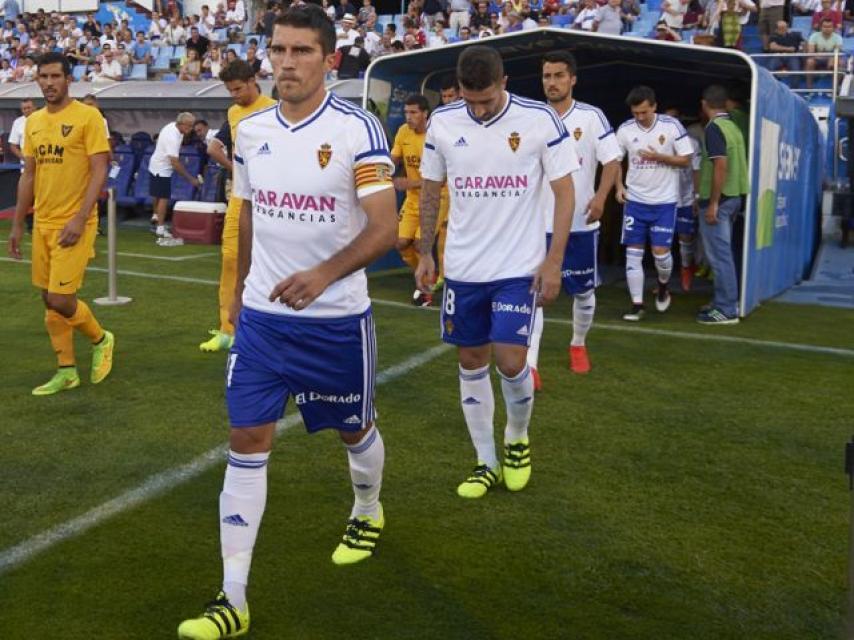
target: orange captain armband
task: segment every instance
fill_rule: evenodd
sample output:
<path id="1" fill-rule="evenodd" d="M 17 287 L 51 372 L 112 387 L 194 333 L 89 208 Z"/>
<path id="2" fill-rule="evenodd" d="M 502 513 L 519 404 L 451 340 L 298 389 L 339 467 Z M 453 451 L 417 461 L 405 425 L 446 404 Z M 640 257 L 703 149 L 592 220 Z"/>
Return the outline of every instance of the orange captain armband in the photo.
<path id="1" fill-rule="evenodd" d="M 393 187 L 392 178 L 392 169 L 388 164 L 382 163 L 372 163 L 360 165 L 356 168 L 354 173 L 356 191 L 359 197 L 365 197 L 381 190 Z"/>

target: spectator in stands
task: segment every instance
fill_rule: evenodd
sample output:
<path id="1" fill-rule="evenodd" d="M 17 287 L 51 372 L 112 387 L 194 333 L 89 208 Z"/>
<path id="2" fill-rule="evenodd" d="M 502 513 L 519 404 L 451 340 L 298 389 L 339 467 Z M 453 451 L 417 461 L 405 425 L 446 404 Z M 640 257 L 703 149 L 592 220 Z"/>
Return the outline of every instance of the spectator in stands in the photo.
<path id="1" fill-rule="evenodd" d="M 8 58 L 2 58 L 0 61 L 0 83 L 5 83 L 14 82 L 14 76 L 15 70 L 11 68 Z"/>
<path id="2" fill-rule="evenodd" d="M 20 101 L 20 106 L 21 115 L 13 121 L 8 140 L 8 146 L 13 156 L 19 160 L 23 166 L 24 159 L 22 149 L 25 126 L 26 119 L 35 111 L 35 106 L 32 99 L 27 98 Z"/>
<path id="3" fill-rule="evenodd" d="M 190 32 L 190 37 L 186 42 L 187 50 L 196 50 L 198 60 L 202 60 L 209 49 L 210 44 L 210 40 L 199 33 L 199 29 L 196 27 L 191 27 Z"/>
<path id="4" fill-rule="evenodd" d="M 490 28 L 490 20 L 489 3 L 485 0 L 478 0 L 475 11 L 471 17 L 470 28 L 476 32 L 483 28 Z"/>
<path id="5" fill-rule="evenodd" d="M 221 71 L 224 66 L 220 47 L 216 46 L 212 46 L 209 50 L 202 63 L 203 72 L 210 75 L 213 78 L 218 78 Z"/>
<path id="6" fill-rule="evenodd" d="M 115 49 L 117 43 L 116 36 L 113 31 L 113 26 L 110 22 L 103 25 L 103 32 L 99 39 L 102 47 L 106 44 L 110 44 L 111 48 Z"/>
<path id="7" fill-rule="evenodd" d="M 689 0 L 662 0 L 661 8 L 662 12 L 660 20 L 663 20 L 673 32 L 680 33 L 683 27 L 684 16 L 688 9 Z"/>
<path id="8" fill-rule="evenodd" d="M 811 16 L 822 9 L 822 4 L 821 0 L 793 0 L 791 6 L 792 12 L 797 15 L 802 16 Z"/>
<path id="9" fill-rule="evenodd" d="M 182 65 L 179 71 L 178 79 L 184 81 L 196 81 L 200 80 L 202 71 L 201 61 L 198 56 L 198 53 L 196 49 L 187 49 L 187 59 Z"/>
<path id="10" fill-rule="evenodd" d="M 163 29 L 161 39 L 162 43 L 168 45 L 184 45 L 186 41 L 186 31 L 180 22 L 177 16 L 172 16 L 169 21 L 168 25 Z"/>
<path id="11" fill-rule="evenodd" d="M 389 42 L 401 41 L 401 39 L 397 32 L 397 25 L 394 23 L 387 23 L 384 30 L 384 35 L 388 36 Z"/>
<path id="12" fill-rule="evenodd" d="M 536 21 L 531 16 L 528 5 L 527 6 L 527 0 L 523 4 L 523 9 L 520 13 L 521 22 L 522 30 L 530 30 L 537 29 L 538 25 Z"/>
<path id="13" fill-rule="evenodd" d="M 488 30 L 495 34 L 499 34 L 504 32 L 504 26 L 501 22 L 501 15 L 497 13 L 492 12 L 490 15 L 490 24 Z M 483 32 L 484 28 L 479 31 Z"/>
<path id="14" fill-rule="evenodd" d="M 4 10 L 4 16 L 6 20 L 16 20 L 20 12 L 20 8 L 17 0 L 4 0 L 3 4 Z"/>
<path id="15" fill-rule="evenodd" d="M 248 64 L 252 67 L 253 71 L 257 76 L 261 68 L 261 60 L 257 58 L 257 50 L 255 46 L 248 46 L 246 52 L 246 60 Z"/>
<path id="16" fill-rule="evenodd" d="M 681 41 L 681 35 L 677 32 L 669 27 L 664 20 L 660 20 L 656 25 L 655 34 L 653 39 L 662 41 L 675 42 Z"/>
<path id="17" fill-rule="evenodd" d="M 364 48 L 364 42 L 362 36 L 357 36 L 353 45 L 345 45 L 339 49 L 341 55 L 337 75 L 338 79 L 347 79 L 358 78 L 369 66 L 371 61 L 370 57 Z"/>
<path id="18" fill-rule="evenodd" d="M 360 25 L 357 29 L 359 36 L 363 38 L 364 43 L 364 47 L 369 56 L 373 58 L 379 54 L 381 38 L 374 28 L 369 29 L 364 25 Z"/>
<path id="19" fill-rule="evenodd" d="M 641 9 L 639 0 L 622 0 L 621 9 L 624 16 L 624 32 L 631 30 L 633 24 L 641 14 Z"/>
<path id="20" fill-rule="evenodd" d="M 831 0 L 821 0 L 821 9 L 813 14 L 811 26 L 814 32 L 820 29 L 822 21 L 826 19 L 830 19 L 834 26 L 834 30 L 841 33 L 843 21 L 843 15 L 841 11 L 831 6 Z"/>
<path id="21" fill-rule="evenodd" d="M 234 49 L 229 48 L 225 50 L 225 60 L 224 62 L 225 66 L 239 58 L 237 54 Z"/>
<path id="22" fill-rule="evenodd" d="M 592 31 L 598 14 L 598 6 L 595 0 L 583 0 L 583 9 L 577 14 L 573 24 L 574 28 L 586 31 Z M 669 0 L 672 1 L 679 1 L 677 0 Z"/>
<path id="23" fill-rule="evenodd" d="M 444 10 L 445 0 L 425 0 L 423 7 L 423 15 L 428 27 L 432 27 L 437 19 L 442 19 L 444 24 L 448 24 L 445 18 Z"/>
<path id="24" fill-rule="evenodd" d="M 119 43 L 114 57 L 122 69 L 122 74 L 124 78 L 129 74 L 132 63 L 131 58 L 125 47 L 124 43 Z"/>
<path id="25" fill-rule="evenodd" d="M 129 49 L 132 62 L 136 64 L 151 64 L 151 52 L 152 48 L 150 42 L 146 41 L 144 32 L 139 30 L 136 34 L 136 39 Z"/>
<path id="26" fill-rule="evenodd" d="M 449 27 L 452 35 L 459 36 L 460 27 L 464 26 L 469 27 L 470 25 L 472 9 L 471 0 L 449 0 L 448 6 L 449 18 Z"/>
<path id="27" fill-rule="evenodd" d="M 160 14 L 156 11 L 152 11 L 151 18 L 148 28 L 148 35 L 151 40 L 162 38 L 163 28 L 164 30 L 168 23 L 160 17 Z"/>
<path id="28" fill-rule="evenodd" d="M 368 29 L 373 29 L 376 23 L 377 17 L 376 9 L 372 4 L 372 0 L 362 0 L 362 6 L 359 10 L 357 16 L 357 21 L 359 25 L 365 25 Z"/>
<path id="29" fill-rule="evenodd" d="M 335 7 L 330 0 L 321 0 L 321 7 L 322 7 L 331 21 L 336 21 L 337 17 L 337 13 Z"/>
<path id="30" fill-rule="evenodd" d="M 229 31 L 241 31 L 246 20 L 246 15 L 245 6 L 243 0 L 228 0 L 227 4 L 228 8 L 225 14 L 225 22 L 226 26 Z"/>
<path id="31" fill-rule="evenodd" d="M 767 52 L 769 48 L 770 37 L 774 32 L 779 21 L 785 19 L 784 12 L 784 8 L 785 0 L 759 0 L 759 7 L 760 7 L 758 24 L 763 50 Z"/>
<path id="32" fill-rule="evenodd" d="M 193 126 L 193 132 L 195 137 L 199 142 L 203 143 L 205 147 L 213 140 L 216 135 L 217 131 L 211 129 L 207 121 L 203 119 L 197 119 Z"/>
<path id="33" fill-rule="evenodd" d="M 828 69 L 833 69 L 835 56 L 829 55 L 842 49 L 843 42 L 841 36 L 835 30 L 833 21 L 829 18 L 825 18 L 821 23 L 820 31 L 814 32 L 810 37 L 807 44 L 807 53 L 814 53 L 827 54 L 821 57 L 811 57 L 806 59 L 806 71 L 812 71 Z M 813 85 L 813 76 L 807 74 L 806 81 L 807 88 L 811 89 Z"/>
<path id="34" fill-rule="evenodd" d="M 171 197 L 171 176 L 176 172 L 186 180 L 194 187 L 199 187 L 198 179 L 189 173 L 180 160 L 180 152 L 184 138 L 192 129 L 196 119 L 192 113 L 184 112 L 178 115 L 176 121 L 165 125 L 161 130 L 157 139 L 155 150 L 151 157 L 149 165 L 150 181 L 150 194 L 153 199 L 153 220 L 156 225 L 155 232 L 159 242 L 162 237 L 168 240 L 172 238 L 171 234 L 166 230 L 165 223 L 168 205 Z"/>
<path id="35" fill-rule="evenodd" d="M 471 27 L 461 27 L 459 31 L 459 37 L 455 38 L 450 38 L 450 42 L 469 42 L 472 38 L 472 31 Z"/>
<path id="36" fill-rule="evenodd" d="M 405 33 L 404 38 L 404 45 L 406 45 L 405 39 L 408 34 L 415 42 L 415 48 L 423 48 L 426 44 L 426 33 L 420 28 L 420 24 L 414 19 L 410 17 L 407 17 L 404 22 Z"/>
<path id="37" fill-rule="evenodd" d="M 621 35 L 623 28 L 624 15 L 622 9 L 622 0 L 608 0 L 606 5 L 599 8 L 593 25 L 593 31 L 600 33 L 612 35 Z"/>
<path id="38" fill-rule="evenodd" d="M 352 14 L 348 13 L 343 16 L 340 24 L 340 28 L 337 29 L 336 34 L 337 41 L 336 44 L 336 50 L 346 45 L 351 45 L 355 43 L 355 38 L 359 35 L 355 28 L 356 22 L 356 17 Z"/>
<path id="39" fill-rule="evenodd" d="M 122 81 L 122 69 L 120 63 L 116 58 L 112 49 L 105 48 L 102 61 L 101 62 L 101 71 L 100 76 L 95 78 L 95 80 L 102 81 Z"/>
<path id="40" fill-rule="evenodd" d="M 19 64 L 15 71 L 15 77 L 17 82 L 31 82 L 35 79 L 36 69 L 34 58 L 28 55 L 23 58 L 22 64 Z"/>
<path id="41" fill-rule="evenodd" d="M 205 4 L 201 6 L 201 14 L 199 20 L 200 25 L 203 25 L 205 29 L 208 33 L 212 33 L 214 30 L 215 20 L 214 16 L 211 11 L 209 5 Z"/>

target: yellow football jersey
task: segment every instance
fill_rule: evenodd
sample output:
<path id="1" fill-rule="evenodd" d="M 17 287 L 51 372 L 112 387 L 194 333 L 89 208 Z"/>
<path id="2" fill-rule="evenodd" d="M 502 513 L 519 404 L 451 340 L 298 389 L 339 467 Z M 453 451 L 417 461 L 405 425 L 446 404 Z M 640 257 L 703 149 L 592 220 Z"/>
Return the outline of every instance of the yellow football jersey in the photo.
<path id="1" fill-rule="evenodd" d="M 34 208 L 36 222 L 44 229 L 61 229 L 80 209 L 91 177 L 89 162 L 89 156 L 110 151 L 103 118 L 99 110 L 72 99 L 68 105 L 58 112 L 50 113 L 45 107 L 36 111 L 26 120 L 22 154 L 35 159 L 34 190 L 35 197 Z M 93 206 L 93 214 L 88 221 L 94 225 L 97 217 Z"/>
<path id="2" fill-rule="evenodd" d="M 426 131 L 419 134 L 412 130 L 405 122 L 399 129 L 396 135 L 391 153 L 393 157 L 400 158 L 405 170 L 406 177 L 410 179 L 421 180 L 420 167 L 426 135 Z M 406 194 L 407 199 L 417 205 L 420 194 L 420 189 L 407 189 Z"/>
<path id="3" fill-rule="evenodd" d="M 272 98 L 261 94 L 256 101 L 246 107 L 235 104 L 228 108 L 227 116 L 230 129 L 232 144 L 233 149 L 236 145 L 237 124 L 244 118 L 256 112 L 276 104 L 276 101 Z"/>

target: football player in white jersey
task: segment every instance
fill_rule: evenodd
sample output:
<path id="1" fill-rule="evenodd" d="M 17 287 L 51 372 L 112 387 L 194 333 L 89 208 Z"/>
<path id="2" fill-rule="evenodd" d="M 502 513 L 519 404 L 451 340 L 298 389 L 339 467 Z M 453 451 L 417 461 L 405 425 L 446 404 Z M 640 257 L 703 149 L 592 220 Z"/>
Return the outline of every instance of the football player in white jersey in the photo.
<path id="1" fill-rule="evenodd" d="M 589 372 L 591 367 L 586 347 L 586 337 L 594 318 L 596 301 L 595 288 L 598 284 L 597 253 L 600 220 L 604 211 L 605 202 L 617 179 L 621 153 L 612 128 L 600 109 L 574 99 L 573 90 L 577 81 L 577 64 L 571 53 L 562 49 L 545 55 L 542 61 L 543 90 L 549 104 L 562 119 L 579 158 L 580 168 L 573 176 L 575 191 L 575 210 L 566 253 L 563 260 L 562 279 L 565 292 L 573 298 L 573 335 L 568 349 L 570 370 L 582 374 Z M 539 307 L 527 359 L 535 378 L 535 388 L 539 389 L 539 376 L 537 372 L 537 360 L 543 325 L 543 310 Z M 543 191 L 542 211 L 546 217 L 546 228 L 549 245 L 552 241 L 553 213 L 553 201 L 550 188 L 545 187 Z M 595 188 L 596 171 L 599 164 L 603 166 L 599 187 Z"/>
<path id="2" fill-rule="evenodd" d="M 616 195 L 618 201 L 625 204 L 623 217 L 622 244 L 626 246 L 626 278 L 633 307 L 622 318 L 628 321 L 639 321 L 644 315 L 643 293 L 644 283 L 643 260 L 645 244 L 649 239 L 658 277 L 658 284 L 655 302 L 657 311 L 664 312 L 670 307 L 669 282 L 673 266 L 671 251 L 679 189 L 679 169 L 690 165 L 693 150 L 686 130 L 676 119 L 656 113 L 656 98 L 653 90 L 645 86 L 638 86 L 629 91 L 626 101 L 634 117 L 621 125 L 616 136 L 623 154 L 628 156 L 627 187 L 623 186 L 621 177 L 617 182 Z"/>
<path id="3" fill-rule="evenodd" d="M 689 138 L 693 151 L 690 164 L 686 167 L 679 168 L 679 199 L 677 204 L 676 221 L 676 233 L 678 237 L 681 264 L 680 275 L 682 289 L 686 292 L 691 290 L 695 268 L 695 255 L 694 248 L 698 226 L 699 199 L 698 192 L 701 158 L 701 151 L 699 142 L 689 132 Z M 665 112 L 668 116 L 679 119 L 680 113 L 677 108 L 670 108 Z"/>
<path id="4" fill-rule="evenodd" d="M 458 347 L 462 411 L 476 452 L 477 466 L 456 491 L 463 498 L 479 498 L 502 480 L 510 491 L 523 490 L 531 474 L 528 432 L 533 402 L 533 382 L 526 358 L 536 305 L 554 300 L 560 289 L 560 272 L 574 208 L 573 174 L 578 168 L 577 158 L 562 122 L 550 107 L 506 92 L 502 59 L 495 49 L 474 45 L 461 52 L 456 70 L 462 99 L 436 109 L 429 122 L 422 165 L 420 260 L 415 279 L 422 291 L 428 291 L 436 270 L 431 249 L 443 182 L 447 179 L 451 202 L 445 256 L 445 280 L 441 312 L 442 340 Z M 489 370 L 494 352 L 507 412 L 502 465 L 498 463 L 493 428 L 494 401 Z M 544 180 L 549 182 L 554 193 L 554 241 L 547 253 L 544 220 L 539 205 Z"/>
<path id="5" fill-rule="evenodd" d="M 177 630 L 180 638 L 204 640 L 242 636 L 249 628 L 246 588 L 253 550 L 266 500 L 266 469 L 277 423 L 292 396 L 309 433 L 329 427 L 338 430 L 346 447 L 355 499 L 342 541 L 331 556 L 335 564 L 351 564 L 371 556 L 385 522 L 379 496 L 384 458 L 383 441 L 376 427 L 373 403 L 376 345 L 364 267 L 395 246 L 397 227 L 391 161 L 383 129 L 376 117 L 326 92 L 323 80 L 335 61 L 335 28 L 323 10 L 314 4 L 294 7 L 276 20 L 269 50 L 280 102 L 243 119 L 238 126 L 234 157 L 234 195 L 243 199 L 240 224 L 238 276 L 233 313 L 237 329 L 226 372 L 226 397 L 231 425 L 230 448 L 220 503 L 220 533 L 224 575 L 222 590 L 199 618 L 184 621 Z"/>

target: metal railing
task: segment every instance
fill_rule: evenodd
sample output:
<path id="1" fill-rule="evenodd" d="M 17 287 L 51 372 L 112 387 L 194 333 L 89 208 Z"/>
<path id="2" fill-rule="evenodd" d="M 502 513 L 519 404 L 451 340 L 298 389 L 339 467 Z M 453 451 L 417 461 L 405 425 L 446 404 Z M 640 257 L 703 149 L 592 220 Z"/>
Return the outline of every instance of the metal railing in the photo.
<path id="1" fill-rule="evenodd" d="M 799 77 L 812 78 L 832 75 L 832 88 L 794 88 L 790 86 L 790 90 L 796 93 L 829 94 L 833 101 L 839 95 L 840 75 L 845 73 L 845 69 L 841 67 L 841 59 L 845 54 L 838 50 L 826 53 L 769 53 L 755 54 L 751 56 L 762 66 L 767 66 L 761 61 L 774 59 L 779 60 L 785 64 L 785 60 L 798 60 L 800 66 L 800 61 L 806 61 L 806 59 L 829 59 L 833 62 L 827 70 L 821 70 L 809 71 L 802 68 L 798 70 L 769 70 L 774 76 L 781 80 L 790 77 Z"/>

